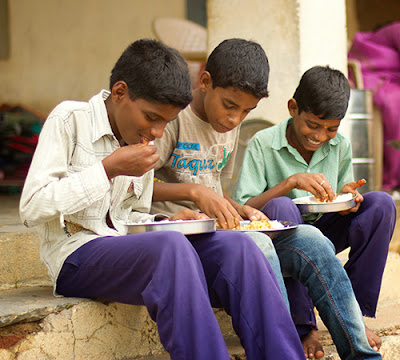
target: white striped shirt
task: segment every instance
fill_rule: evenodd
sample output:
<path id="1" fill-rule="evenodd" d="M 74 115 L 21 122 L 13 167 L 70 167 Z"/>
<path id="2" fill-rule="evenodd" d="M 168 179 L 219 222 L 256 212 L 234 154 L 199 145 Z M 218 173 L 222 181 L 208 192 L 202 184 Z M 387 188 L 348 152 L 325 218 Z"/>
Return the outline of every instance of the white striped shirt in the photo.
<path id="1" fill-rule="evenodd" d="M 141 220 L 154 219 L 154 215 L 148 215 L 152 200 L 154 171 L 150 171 L 141 177 L 125 176 L 118 176 L 109 181 L 101 161 L 120 146 L 112 131 L 104 101 L 111 94 L 104 89 L 87 102 L 66 101 L 57 106 L 51 113 L 44 124 L 23 190 L 20 203 L 20 213 L 22 222 L 28 227 L 35 227 L 39 234 L 41 243 L 40 253 L 42 260 L 48 269 L 50 277 L 54 285 L 65 259 L 78 248 L 89 241 L 100 236 L 113 236 L 126 235 L 128 231 L 127 225 Z M 105 221 L 108 212 L 115 229 L 110 228 Z"/>

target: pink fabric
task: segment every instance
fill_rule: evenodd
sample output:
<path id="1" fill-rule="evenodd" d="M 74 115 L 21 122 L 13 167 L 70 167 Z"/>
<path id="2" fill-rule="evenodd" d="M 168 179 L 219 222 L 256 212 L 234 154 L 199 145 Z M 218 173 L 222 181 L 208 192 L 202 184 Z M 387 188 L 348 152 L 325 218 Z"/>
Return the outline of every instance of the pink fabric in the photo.
<path id="1" fill-rule="evenodd" d="M 349 59 L 355 59 L 360 61 L 365 90 L 370 88 L 373 92 L 374 103 L 381 109 L 384 130 L 384 154 L 383 177 L 383 189 L 388 190 L 392 190 L 400 187 L 400 151 L 385 143 L 394 140 L 400 140 L 400 21 L 379 29 L 375 32 L 358 33 L 356 34 L 351 48 L 348 55 Z"/>

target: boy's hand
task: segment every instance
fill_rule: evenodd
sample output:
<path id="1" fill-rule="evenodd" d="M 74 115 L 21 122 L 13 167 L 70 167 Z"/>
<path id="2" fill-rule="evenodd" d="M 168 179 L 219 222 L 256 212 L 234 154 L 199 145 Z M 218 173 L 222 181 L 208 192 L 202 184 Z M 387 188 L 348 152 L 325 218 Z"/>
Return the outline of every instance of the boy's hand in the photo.
<path id="1" fill-rule="evenodd" d="M 363 196 L 359 193 L 357 189 L 366 183 L 366 179 L 362 179 L 357 181 L 351 182 L 343 186 L 341 193 L 352 193 L 356 194 L 355 200 L 356 202 L 356 206 L 348 210 L 340 212 L 341 215 L 346 215 L 352 212 L 357 212 L 360 206 L 363 201 Z"/>
<path id="2" fill-rule="evenodd" d="M 168 219 L 172 221 L 175 220 L 193 220 L 206 219 L 210 218 L 206 215 L 190 209 L 185 209 Z"/>
<path id="3" fill-rule="evenodd" d="M 321 201 L 331 201 L 335 199 L 335 194 L 331 185 L 326 178 L 323 173 L 298 173 L 293 175 L 289 178 L 291 182 L 295 182 L 293 188 L 307 191 L 311 193 L 318 199 Z"/>
<path id="4" fill-rule="evenodd" d="M 221 196 L 211 189 L 204 186 L 197 186 L 195 193 L 193 196 L 193 200 L 198 208 L 204 213 L 208 215 L 211 218 L 217 218 L 218 227 L 224 229 L 230 229 L 239 228 L 240 224 L 240 220 L 244 220 L 242 218 L 236 210 L 228 200 Z"/>
<path id="5" fill-rule="evenodd" d="M 248 220 L 254 221 L 261 220 L 269 220 L 269 219 L 263 212 L 259 211 L 259 210 L 247 205 L 241 205 L 238 209 L 237 207 L 238 212 L 241 216 L 243 219 Z"/>
<path id="6" fill-rule="evenodd" d="M 109 179 L 111 179 L 119 175 L 136 176 L 141 176 L 155 167 L 159 159 L 159 155 L 156 152 L 157 149 L 155 145 L 133 144 L 135 145 L 127 145 L 119 148 L 102 160 L 103 165 Z"/>

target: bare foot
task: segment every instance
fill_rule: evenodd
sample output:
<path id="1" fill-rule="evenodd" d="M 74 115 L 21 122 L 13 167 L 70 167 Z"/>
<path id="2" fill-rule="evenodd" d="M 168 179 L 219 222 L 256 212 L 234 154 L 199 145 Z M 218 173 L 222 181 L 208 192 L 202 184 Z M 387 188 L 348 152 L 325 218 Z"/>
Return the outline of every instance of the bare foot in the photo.
<path id="1" fill-rule="evenodd" d="M 367 338 L 370 345 L 374 350 L 378 352 L 381 346 L 382 342 L 381 338 L 376 334 L 371 331 L 367 326 L 365 326 Z"/>
<path id="2" fill-rule="evenodd" d="M 305 335 L 302 336 L 301 339 L 306 358 L 313 359 L 315 358 L 318 359 L 322 358 L 324 355 L 323 346 L 319 343 L 318 338 L 318 332 L 316 329 L 312 329 L 310 332 Z"/>

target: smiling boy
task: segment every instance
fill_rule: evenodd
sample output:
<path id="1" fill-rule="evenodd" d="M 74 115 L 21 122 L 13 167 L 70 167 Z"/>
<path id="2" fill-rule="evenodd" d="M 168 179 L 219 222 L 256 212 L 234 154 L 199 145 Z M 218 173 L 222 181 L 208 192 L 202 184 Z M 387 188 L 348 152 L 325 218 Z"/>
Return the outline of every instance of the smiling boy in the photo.
<path id="1" fill-rule="evenodd" d="M 351 143 L 344 135 L 338 132 L 339 126 L 346 113 L 350 94 L 350 86 L 344 74 L 327 66 L 315 66 L 304 73 L 293 96 L 288 102 L 289 118 L 277 125 L 256 134 L 248 145 L 241 170 L 232 197 L 241 204 L 247 204 L 263 211 L 268 217 L 281 219 L 300 224 L 307 223 L 319 229 L 335 245 L 335 251 L 339 252 L 350 247 L 349 259 L 344 266 L 350 279 L 363 315 L 371 317 L 375 316 L 379 293 L 390 241 L 393 233 L 396 217 L 396 211 L 393 199 L 385 192 L 375 191 L 361 195 L 357 190 L 364 182 L 353 180 Z M 313 310 L 314 305 L 307 293 L 307 289 L 295 279 L 285 279 L 294 320 L 303 337 L 303 343 L 307 355 L 311 353 L 318 358 L 323 356 L 322 346 L 318 343 L 315 318 Z M 339 213 L 313 214 L 302 214 L 291 199 L 312 194 L 322 200 L 332 201 L 338 192 L 351 192 L 356 194 L 356 206 L 349 210 Z M 369 344 L 378 352 L 381 342 L 379 337 L 366 328 Z M 282 263 L 284 254 L 276 247 Z"/>

